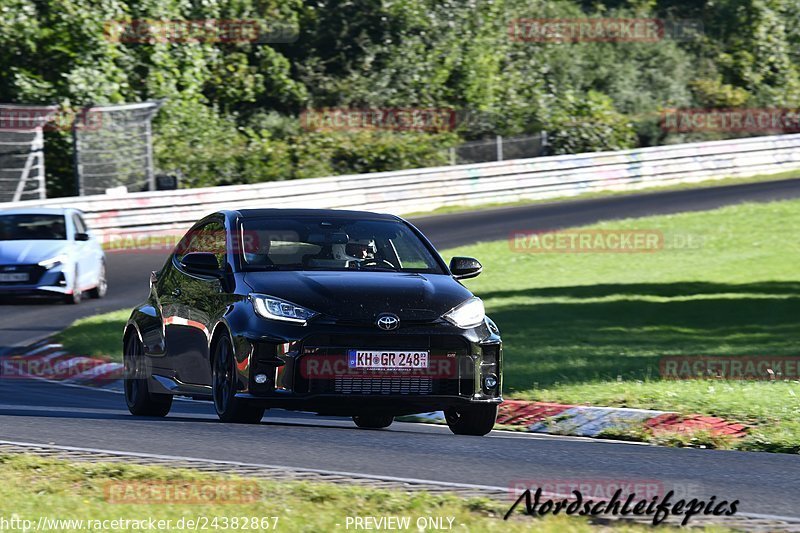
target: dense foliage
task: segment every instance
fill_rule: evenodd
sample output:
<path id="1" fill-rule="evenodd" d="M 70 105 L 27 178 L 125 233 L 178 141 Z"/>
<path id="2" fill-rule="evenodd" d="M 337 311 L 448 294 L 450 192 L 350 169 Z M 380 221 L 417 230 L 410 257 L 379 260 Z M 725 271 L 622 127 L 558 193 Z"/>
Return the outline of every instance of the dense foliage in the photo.
<path id="1" fill-rule="evenodd" d="M 787 107 L 800 105 L 800 7 L 795 0 L 379 0 L 17 0 L 0 0 L 0 102 L 57 103 L 65 107 L 166 98 L 167 102 L 156 118 L 156 155 L 161 171 L 182 171 L 187 186 L 253 182 L 426 166 L 447 162 L 443 150 L 462 141 L 498 134 L 509 135 L 548 131 L 553 153 L 569 153 L 675 142 L 692 136 L 668 135 L 659 128 L 659 111 L 671 107 Z M 509 22 L 522 18 L 588 17 L 641 17 L 701 21 L 703 31 L 683 39 L 666 38 L 655 42 L 530 42 L 509 38 Z M 120 42 L 106 36 L 109 20 L 255 19 L 269 23 L 279 20 L 300 30 L 292 43 L 162 42 Z M 307 131 L 298 119 L 303 110 L 327 107 L 453 109 L 461 119 L 455 132 Z M 54 132 L 47 154 L 51 193 L 70 189 L 69 140 Z"/>

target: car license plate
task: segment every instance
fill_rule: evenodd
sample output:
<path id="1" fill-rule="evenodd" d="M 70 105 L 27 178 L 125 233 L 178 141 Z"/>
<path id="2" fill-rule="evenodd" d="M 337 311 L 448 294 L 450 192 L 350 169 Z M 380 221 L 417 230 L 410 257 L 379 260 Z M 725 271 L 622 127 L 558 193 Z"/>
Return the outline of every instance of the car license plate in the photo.
<path id="1" fill-rule="evenodd" d="M 348 364 L 349 368 L 381 369 L 407 369 L 428 368 L 429 351 L 401 350 L 366 350 L 350 349 L 348 352 Z"/>
<path id="2" fill-rule="evenodd" d="M 23 282 L 29 280 L 29 275 L 26 273 L 0 273 L 0 282 Z"/>

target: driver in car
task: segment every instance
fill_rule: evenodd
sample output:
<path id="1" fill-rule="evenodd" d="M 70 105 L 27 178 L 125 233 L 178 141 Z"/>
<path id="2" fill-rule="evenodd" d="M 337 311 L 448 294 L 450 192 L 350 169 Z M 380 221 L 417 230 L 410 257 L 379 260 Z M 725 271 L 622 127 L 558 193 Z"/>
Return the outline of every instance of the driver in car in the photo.
<path id="1" fill-rule="evenodd" d="M 345 249 L 345 253 L 356 260 L 363 261 L 367 259 L 372 259 L 377 251 L 374 240 L 370 239 L 359 239 L 348 242 Z"/>
<path id="2" fill-rule="evenodd" d="M 336 260 L 344 260 L 350 262 L 352 266 L 362 262 L 374 259 L 377 248 L 373 239 L 351 239 L 345 244 L 336 244 L 332 246 L 333 255 Z"/>

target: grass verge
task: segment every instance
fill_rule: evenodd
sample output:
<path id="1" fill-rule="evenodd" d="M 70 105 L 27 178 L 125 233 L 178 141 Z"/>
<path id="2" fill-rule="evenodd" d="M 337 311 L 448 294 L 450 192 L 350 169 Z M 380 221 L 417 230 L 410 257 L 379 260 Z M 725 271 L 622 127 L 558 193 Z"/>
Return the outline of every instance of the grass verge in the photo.
<path id="1" fill-rule="evenodd" d="M 693 380 L 661 380 L 659 362 L 664 356 L 797 356 L 800 337 L 797 319 L 800 314 L 800 271 L 797 267 L 800 244 L 790 228 L 800 227 L 800 201 L 786 201 L 763 204 L 744 204 L 711 211 L 615 221 L 591 226 L 588 230 L 641 230 L 662 232 L 665 247 L 653 253 L 516 253 L 508 241 L 477 244 L 447 251 L 447 255 L 472 255 L 483 261 L 484 274 L 465 283 L 486 302 L 487 311 L 498 324 L 505 342 L 505 389 L 510 397 L 567 403 L 656 409 L 721 416 L 756 426 L 749 437 L 732 445 L 739 448 L 800 453 L 800 384 L 796 378 L 771 381 Z"/>
<path id="2" fill-rule="evenodd" d="M 6 519 L 31 520 L 35 526 L 42 515 L 49 519 L 90 521 L 135 520 L 171 520 L 170 525 L 160 530 L 179 531 L 188 529 L 186 520 L 206 521 L 210 528 L 215 523 L 222 529 L 240 530 L 309 532 L 346 530 L 347 517 L 409 517 L 412 531 L 418 518 L 443 518 L 444 526 L 452 518 L 452 529 L 460 531 L 539 531 L 557 533 L 565 531 L 584 532 L 598 531 L 635 532 L 651 531 L 652 527 L 640 525 L 595 526 L 578 517 L 550 516 L 542 519 L 519 515 L 507 521 L 501 519 L 511 504 L 484 499 L 465 500 L 453 495 L 379 490 L 361 486 L 299 482 L 256 481 L 185 470 L 112 463 L 75 463 L 23 455 L 0 455 L 0 476 L 5 481 L 0 488 L 0 515 Z M 86 531 L 87 527 L 62 522 L 50 529 L 64 531 Z M 204 503 L 184 503 L 173 498 L 179 494 L 190 495 Z M 110 521 L 103 531 L 124 531 L 132 528 L 114 527 Z M 208 494 L 218 494 L 221 500 L 208 502 Z M 711 528 L 707 531 L 725 531 L 720 528 Z M 143 493 L 148 503 L 140 503 Z"/>
<path id="3" fill-rule="evenodd" d="M 106 357 L 113 361 L 122 362 L 122 335 L 125 324 L 130 314 L 130 308 L 80 319 L 76 321 L 69 327 L 55 336 L 54 340 L 62 344 L 69 353 L 94 357 Z"/>

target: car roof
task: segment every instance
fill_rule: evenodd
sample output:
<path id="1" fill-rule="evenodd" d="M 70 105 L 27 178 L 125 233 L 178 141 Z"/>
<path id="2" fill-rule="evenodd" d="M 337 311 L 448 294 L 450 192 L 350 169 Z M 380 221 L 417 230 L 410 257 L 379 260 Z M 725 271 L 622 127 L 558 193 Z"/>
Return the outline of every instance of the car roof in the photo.
<path id="1" fill-rule="evenodd" d="M 312 217 L 329 218 L 333 219 L 338 218 L 350 218 L 380 220 L 399 220 L 395 215 L 365 211 L 326 209 L 289 209 L 264 208 L 260 209 L 240 209 L 235 212 L 242 218 L 277 217 Z"/>
<path id="2" fill-rule="evenodd" d="M 71 213 L 76 212 L 80 213 L 80 211 L 73 208 L 66 208 L 56 207 L 52 208 L 34 207 L 22 208 L 0 209 L 0 215 L 21 214 L 65 215 Z"/>

